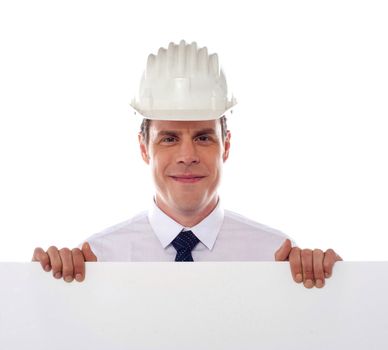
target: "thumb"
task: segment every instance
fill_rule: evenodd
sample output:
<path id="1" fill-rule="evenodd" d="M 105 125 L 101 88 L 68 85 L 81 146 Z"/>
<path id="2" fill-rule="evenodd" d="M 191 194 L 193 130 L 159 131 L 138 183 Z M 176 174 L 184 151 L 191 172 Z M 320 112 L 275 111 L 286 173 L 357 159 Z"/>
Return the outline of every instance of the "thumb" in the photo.
<path id="1" fill-rule="evenodd" d="M 290 239 L 286 239 L 280 247 L 275 253 L 275 261 L 287 261 L 292 248 L 292 247 Z"/>
<path id="2" fill-rule="evenodd" d="M 91 248 L 88 242 L 84 242 L 82 246 L 82 252 L 84 256 L 86 262 L 91 261 L 89 262 L 93 262 L 97 261 L 97 257 L 96 256 L 91 249 Z"/>

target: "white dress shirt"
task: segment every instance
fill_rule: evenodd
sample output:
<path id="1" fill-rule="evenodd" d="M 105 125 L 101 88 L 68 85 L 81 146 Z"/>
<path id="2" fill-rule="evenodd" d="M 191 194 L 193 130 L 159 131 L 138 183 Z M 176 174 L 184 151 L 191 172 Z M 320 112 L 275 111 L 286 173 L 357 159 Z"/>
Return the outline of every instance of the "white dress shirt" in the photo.
<path id="1" fill-rule="evenodd" d="M 220 200 L 214 210 L 198 224 L 192 227 L 185 227 L 176 222 L 157 207 L 153 200 L 150 210 L 142 212 L 128 220 L 108 228 L 86 239 L 97 257 L 98 261 L 175 261 L 176 251 L 171 244 L 172 240 L 183 230 L 189 229 L 197 236 L 200 241 L 192 251 L 193 261 L 274 261 L 274 254 L 288 236 L 281 232 L 253 221 L 233 212 L 223 209 Z"/>

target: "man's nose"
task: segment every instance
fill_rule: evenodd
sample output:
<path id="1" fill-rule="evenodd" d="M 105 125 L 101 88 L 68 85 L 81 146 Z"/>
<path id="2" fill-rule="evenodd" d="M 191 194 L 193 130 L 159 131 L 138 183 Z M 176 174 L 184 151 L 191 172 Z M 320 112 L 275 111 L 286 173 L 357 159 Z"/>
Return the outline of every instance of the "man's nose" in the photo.
<path id="1" fill-rule="evenodd" d="M 186 165 L 196 164 L 200 162 L 200 159 L 198 155 L 196 147 L 192 140 L 186 140 L 182 141 L 179 148 L 179 152 L 177 156 L 177 163 L 183 163 Z"/>

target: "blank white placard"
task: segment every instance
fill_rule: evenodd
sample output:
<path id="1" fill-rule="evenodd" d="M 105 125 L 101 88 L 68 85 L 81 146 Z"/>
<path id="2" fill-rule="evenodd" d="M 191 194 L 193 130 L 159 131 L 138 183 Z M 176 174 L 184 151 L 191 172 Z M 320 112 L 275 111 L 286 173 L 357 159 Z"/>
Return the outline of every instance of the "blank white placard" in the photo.
<path id="1" fill-rule="evenodd" d="M 388 262 L 341 262 L 336 264 L 333 277 L 329 279 L 323 289 L 306 289 L 292 281 L 288 263 L 255 262 L 197 263 L 87 263 L 87 279 L 82 283 L 67 283 L 62 280 L 55 280 L 50 273 L 45 273 L 38 263 L 0 263 L 0 271 L 2 278 L 0 293 L 0 349 L 54 349 L 59 350 L 72 348 L 101 350 L 148 349 L 299 349 L 388 349 L 387 329 L 388 295 Z"/>

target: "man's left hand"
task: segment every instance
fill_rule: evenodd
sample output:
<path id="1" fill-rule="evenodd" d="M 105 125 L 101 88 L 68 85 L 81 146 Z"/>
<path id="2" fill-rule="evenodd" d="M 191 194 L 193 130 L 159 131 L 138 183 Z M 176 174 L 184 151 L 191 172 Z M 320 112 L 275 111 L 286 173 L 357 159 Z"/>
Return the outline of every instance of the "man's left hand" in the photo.
<path id="1" fill-rule="evenodd" d="M 336 261 L 340 261 L 344 260 L 332 249 L 329 249 L 324 252 L 319 249 L 309 250 L 311 249 L 301 249 L 297 247 L 292 247 L 291 242 L 288 238 L 275 253 L 275 261 L 289 261 L 293 279 L 298 283 L 302 282 L 306 288 L 312 288 L 315 286 L 318 288 L 322 288 L 325 283 L 325 278 L 329 278 L 332 274 L 333 267 Z"/>

